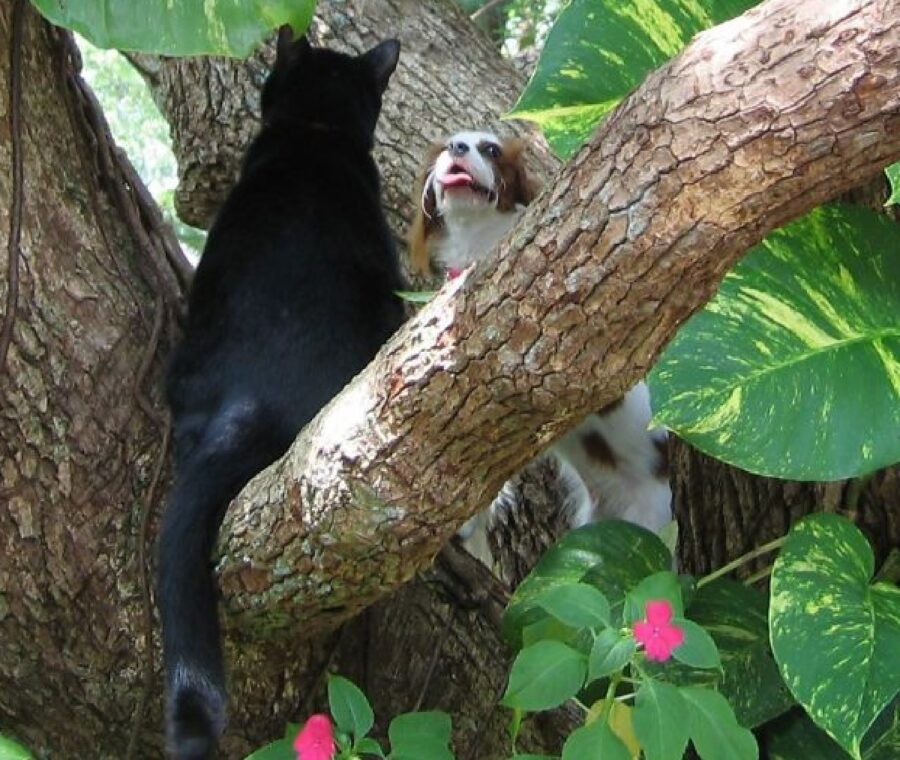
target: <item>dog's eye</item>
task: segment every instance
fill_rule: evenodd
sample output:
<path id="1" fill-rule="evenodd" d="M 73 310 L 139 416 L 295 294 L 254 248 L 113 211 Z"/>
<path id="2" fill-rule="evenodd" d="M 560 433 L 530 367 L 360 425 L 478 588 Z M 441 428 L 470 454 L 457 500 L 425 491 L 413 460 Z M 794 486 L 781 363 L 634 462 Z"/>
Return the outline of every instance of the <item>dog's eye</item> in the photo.
<path id="1" fill-rule="evenodd" d="M 501 154 L 501 150 L 499 146 L 493 143 L 486 143 L 480 146 L 480 151 L 484 154 L 494 159 L 499 158 Z"/>

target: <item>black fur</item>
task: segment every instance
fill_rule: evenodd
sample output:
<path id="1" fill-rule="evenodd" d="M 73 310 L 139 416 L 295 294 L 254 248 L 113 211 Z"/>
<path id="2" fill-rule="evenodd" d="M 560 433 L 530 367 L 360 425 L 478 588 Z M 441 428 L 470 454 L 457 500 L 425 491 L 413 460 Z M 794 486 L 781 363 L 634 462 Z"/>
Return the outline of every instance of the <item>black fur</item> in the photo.
<path id="1" fill-rule="evenodd" d="M 403 304 L 393 293 L 402 287 L 392 236 L 381 210 L 379 176 L 370 152 L 384 89 L 398 61 L 399 43 L 389 40 L 357 58 L 310 47 L 305 37 L 295 42 L 289 29 L 280 30 L 276 65 L 263 90 L 263 128 L 247 152 L 242 172 L 211 230 L 191 291 L 185 337 L 173 355 L 166 389 L 175 429 L 175 478 L 159 541 L 158 595 L 163 627 L 167 693 L 167 733 L 171 751 L 178 760 L 211 758 L 225 723 L 226 694 L 216 602 L 210 557 L 225 508 L 249 479 L 285 452 L 302 427 L 369 362 L 403 320 Z"/>

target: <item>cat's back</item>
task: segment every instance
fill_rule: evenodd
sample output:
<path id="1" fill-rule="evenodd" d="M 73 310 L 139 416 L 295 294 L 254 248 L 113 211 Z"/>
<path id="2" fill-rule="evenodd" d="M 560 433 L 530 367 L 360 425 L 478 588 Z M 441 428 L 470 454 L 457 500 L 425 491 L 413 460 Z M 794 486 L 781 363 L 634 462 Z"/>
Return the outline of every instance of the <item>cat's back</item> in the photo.
<path id="1" fill-rule="evenodd" d="M 380 186 L 377 169 L 371 156 L 364 151 L 347 149 L 338 136 L 314 133 L 300 137 L 303 143 L 277 135 L 263 134 L 251 150 L 245 170 L 224 204 L 212 229 L 197 274 L 200 281 L 216 267 L 249 266 L 255 269 L 285 267 L 285 274 L 317 265 L 316 258 L 325 257 L 334 264 L 354 265 L 362 269 L 397 270 L 393 239 L 380 208 Z"/>
<path id="2" fill-rule="evenodd" d="M 240 311 L 238 321 L 265 319 L 269 312 L 330 310 L 344 301 L 344 311 L 375 296 L 387 299 L 402 285 L 394 243 L 380 206 L 380 190 L 377 169 L 369 152 L 346 146 L 340 135 L 316 131 L 303 135 L 270 133 L 263 132 L 249 152 L 243 174 L 226 200 L 212 229 L 191 292 L 191 316 L 206 321 L 212 312 Z M 246 299 L 253 302 L 250 313 L 245 313 Z"/>
<path id="3" fill-rule="evenodd" d="M 310 365 L 325 368 L 321 371 L 342 378 L 359 370 L 403 321 L 403 307 L 395 292 L 403 288 L 393 238 L 381 211 L 377 170 L 368 152 L 342 150 L 340 140 L 329 140 L 327 135 L 314 135 L 301 146 L 262 135 L 264 154 L 251 152 L 244 172 L 231 192 L 211 230 L 191 291 L 187 331 L 172 366 L 170 395 L 209 395 L 210 374 L 218 385 L 266 386 L 266 397 L 280 388 L 304 388 Z"/>

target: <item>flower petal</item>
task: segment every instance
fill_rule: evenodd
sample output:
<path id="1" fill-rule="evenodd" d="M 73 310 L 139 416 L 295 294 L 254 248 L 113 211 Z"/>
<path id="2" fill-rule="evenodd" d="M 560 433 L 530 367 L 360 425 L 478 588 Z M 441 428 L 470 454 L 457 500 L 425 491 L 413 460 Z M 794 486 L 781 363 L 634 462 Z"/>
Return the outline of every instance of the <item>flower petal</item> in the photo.
<path id="1" fill-rule="evenodd" d="M 665 642 L 670 649 L 674 649 L 682 645 L 685 639 L 685 634 L 683 630 L 676 625 L 667 625 L 661 627 L 658 632 L 659 638 Z"/>
<path id="2" fill-rule="evenodd" d="M 653 640 L 654 636 L 654 626 L 645 621 L 638 621 L 633 624 L 633 632 L 636 640 L 641 643 L 647 646 L 648 642 Z"/>
<path id="3" fill-rule="evenodd" d="M 646 620 L 651 624 L 655 626 L 661 626 L 670 623 L 673 617 L 673 608 L 671 604 L 668 600 L 655 600 L 646 602 Z"/>
<path id="4" fill-rule="evenodd" d="M 332 725 L 329 716 L 322 714 L 317 714 L 310 717 L 298 734 L 293 745 L 297 753 L 298 760 L 332 760 L 336 752 Z"/>
<path id="5" fill-rule="evenodd" d="M 671 655 L 671 650 L 661 639 L 655 638 L 645 645 L 645 650 L 648 660 L 662 662 L 668 660 Z"/>

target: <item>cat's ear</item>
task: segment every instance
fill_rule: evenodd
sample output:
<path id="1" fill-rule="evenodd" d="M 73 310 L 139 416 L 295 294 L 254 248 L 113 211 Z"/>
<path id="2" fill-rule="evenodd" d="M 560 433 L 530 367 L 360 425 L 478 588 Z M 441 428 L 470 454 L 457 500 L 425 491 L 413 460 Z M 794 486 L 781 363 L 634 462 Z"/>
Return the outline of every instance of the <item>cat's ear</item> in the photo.
<path id="1" fill-rule="evenodd" d="M 400 51 L 400 41 L 395 39 L 390 39 L 382 42 L 359 57 L 373 72 L 381 93 L 386 89 L 388 82 L 398 63 Z"/>
<path id="2" fill-rule="evenodd" d="M 295 41 L 293 29 L 288 23 L 279 27 L 276 48 L 276 67 L 289 65 L 301 59 L 312 48 L 305 34 Z"/>

